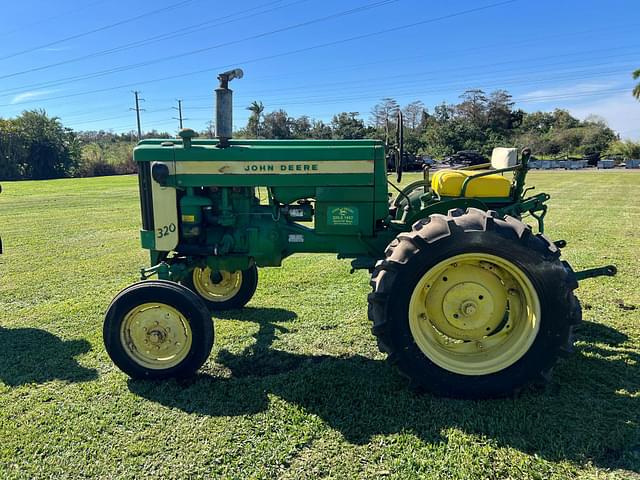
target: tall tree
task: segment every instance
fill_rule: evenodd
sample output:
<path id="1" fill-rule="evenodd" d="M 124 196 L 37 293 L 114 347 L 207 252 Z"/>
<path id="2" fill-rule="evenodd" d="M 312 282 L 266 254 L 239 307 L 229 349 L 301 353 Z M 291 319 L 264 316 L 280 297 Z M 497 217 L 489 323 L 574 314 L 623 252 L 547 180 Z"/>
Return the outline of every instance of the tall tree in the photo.
<path id="1" fill-rule="evenodd" d="M 371 111 L 371 122 L 376 130 L 380 130 L 384 132 L 385 142 L 388 143 L 395 118 L 400 107 L 398 103 L 395 99 L 387 97 L 382 99 L 381 103 L 376 104 Z"/>
<path id="2" fill-rule="evenodd" d="M 457 111 L 463 120 L 467 121 L 472 124 L 475 128 L 483 128 L 486 123 L 488 104 L 488 100 L 483 90 L 479 89 L 468 89 L 460 97 L 463 101 L 457 105 Z"/>
<path id="3" fill-rule="evenodd" d="M 288 116 L 287 112 L 281 109 L 264 115 L 263 121 L 262 132 L 265 138 L 272 139 L 288 139 L 292 138 L 292 119 Z"/>
<path id="4" fill-rule="evenodd" d="M 2 119 L 0 117 L 0 180 L 12 180 L 22 178 L 24 165 L 26 160 L 26 154 L 25 147 L 15 121 Z"/>
<path id="5" fill-rule="evenodd" d="M 425 106 L 423 102 L 418 100 L 419 101 L 414 101 L 408 104 L 402 109 L 404 117 L 405 126 L 412 130 L 416 130 L 420 125 L 423 116 L 426 112 Z"/>
<path id="6" fill-rule="evenodd" d="M 554 128 L 566 129 L 575 128 L 580 125 L 580 121 L 576 118 L 571 115 L 567 110 L 561 109 L 556 108 L 553 113 L 554 119 Z"/>
<path id="7" fill-rule="evenodd" d="M 504 90 L 498 90 L 491 93 L 487 102 L 487 124 L 490 129 L 500 132 L 505 132 L 512 128 L 513 124 L 516 119 L 513 110 L 515 103 L 513 102 L 511 94 Z"/>
<path id="8" fill-rule="evenodd" d="M 633 95 L 639 100 L 640 100 L 640 83 L 639 83 L 634 87 L 633 91 Z M 639 79 L 640 77 L 640 69 L 638 69 L 634 71 L 632 75 L 634 80 L 635 79 Z"/>
<path id="9" fill-rule="evenodd" d="M 338 139 L 363 139 L 366 135 L 366 129 L 363 121 L 358 118 L 359 114 L 358 112 L 341 112 L 333 117 L 332 122 L 333 136 Z"/>
<path id="10" fill-rule="evenodd" d="M 63 127 L 58 118 L 48 116 L 44 110 L 24 111 L 21 116 L 14 120 L 15 130 L 20 142 L 22 154 L 20 160 L 22 177 L 32 179 L 45 179 L 72 176 L 80 161 L 81 148 L 76 134 L 70 129 Z"/>
<path id="11" fill-rule="evenodd" d="M 251 114 L 248 120 L 247 129 L 247 133 L 255 138 L 258 138 L 260 133 L 260 124 L 262 115 L 264 110 L 264 104 L 260 101 L 253 101 L 247 108 L 251 113 Z"/>
<path id="12" fill-rule="evenodd" d="M 211 120 L 206 123 L 206 129 L 204 133 L 204 136 L 211 139 L 215 138 L 215 125 L 214 121 Z"/>
<path id="13" fill-rule="evenodd" d="M 294 138 L 304 139 L 311 138 L 311 134 L 312 124 L 310 119 L 307 115 L 303 115 L 295 119 L 292 119 L 291 126 L 292 134 Z"/>
<path id="14" fill-rule="evenodd" d="M 311 138 L 316 139 L 332 139 L 332 130 L 330 126 L 325 124 L 322 120 L 313 121 L 311 132 Z"/>

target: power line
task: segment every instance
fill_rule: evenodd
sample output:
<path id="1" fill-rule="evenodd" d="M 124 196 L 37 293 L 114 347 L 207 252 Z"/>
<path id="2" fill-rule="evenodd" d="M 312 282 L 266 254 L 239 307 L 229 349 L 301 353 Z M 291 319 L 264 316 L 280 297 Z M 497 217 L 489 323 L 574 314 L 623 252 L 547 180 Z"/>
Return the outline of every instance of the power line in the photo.
<path id="1" fill-rule="evenodd" d="M 400 85 L 421 83 L 427 80 L 435 79 L 442 74 L 456 73 L 467 71 L 477 72 L 479 68 L 514 64 L 525 62 L 534 74 L 546 72 L 560 73 L 564 70 L 548 69 L 542 70 L 541 67 L 560 65 L 564 66 L 573 65 L 577 62 L 586 62 L 586 59 L 566 60 L 555 62 L 544 62 L 537 64 L 530 63 L 536 60 L 571 57 L 577 55 L 589 55 L 589 61 L 600 59 L 592 53 L 615 51 L 622 49 L 640 47 L 640 46 L 615 47 L 604 49 L 582 51 L 550 56 L 524 58 L 480 65 L 466 65 L 462 67 L 440 68 L 434 73 L 433 68 L 423 72 L 412 72 L 412 78 L 420 77 L 416 80 L 410 80 L 406 82 L 396 82 L 395 78 L 407 78 L 406 73 L 381 77 L 382 84 L 386 84 L 390 80 L 393 87 Z M 356 90 L 362 90 L 362 80 L 347 80 L 338 82 L 334 81 L 295 87 L 286 87 L 282 85 L 275 89 L 258 90 L 235 98 L 250 99 L 260 95 L 261 99 L 265 93 L 274 92 L 282 93 L 283 89 L 287 91 L 299 90 L 307 92 L 312 91 L 316 92 L 324 88 L 334 91 L 339 86 L 342 93 L 345 85 L 356 85 Z M 618 57 L 627 57 L 631 55 L 636 58 L 637 52 L 614 55 L 607 55 L 602 58 L 608 60 L 604 63 L 589 63 L 582 65 L 574 65 L 578 67 L 584 67 L 590 69 L 601 66 L 613 67 L 609 60 Z M 482 75 L 494 75 L 506 72 L 510 73 L 514 71 L 513 67 L 508 69 L 488 70 L 482 70 Z M 210 99 L 211 95 L 201 96 L 185 97 L 191 100 Z M 532 78 L 526 70 L 518 69 L 517 72 L 528 78 Z M 635 63 L 616 65 L 621 68 L 635 65 Z M 368 87 L 373 83 L 379 83 L 375 80 L 371 80 L 367 82 Z M 258 80 L 264 79 L 264 76 L 252 78 Z M 575 70 L 567 70 L 568 73 L 575 73 Z M 195 109 L 210 107 L 191 107 Z M 432 75 L 428 76 L 422 76 L 423 73 Z M 296 72 L 292 72 L 291 76 L 295 76 Z M 304 98 L 309 98 L 306 93 Z M 342 67 L 337 68 L 342 71 Z"/>
<path id="2" fill-rule="evenodd" d="M 594 97 L 613 94 L 611 93 L 617 93 L 630 92 L 630 88 L 613 88 L 592 92 L 583 92 L 549 95 L 542 95 L 523 97 L 514 97 L 513 101 L 517 103 L 542 103 L 551 100 L 569 100 L 577 98 L 590 97 Z M 313 119 L 322 118 L 320 117 L 335 115 L 336 112 L 325 114 L 317 114 Z M 320 103 L 326 103 L 325 101 Z"/>
<path id="3" fill-rule="evenodd" d="M 629 88 L 617 88 L 615 89 L 609 89 L 592 92 L 579 92 L 571 94 L 544 95 L 525 97 L 514 100 L 518 103 L 530 103 L 532 102 L 539 103 L 550 100 L 564 100 L 576 98 L 606 95 L 613 93 L 631 92 Z"/>
<path id="4" fill-rule="evenodd" d="M 635 32 L 640 25 L 640 23 L 627 24 L 603 27 L 595 29 L 591 29 L 572 31 L 565 31 L 553 35 L 533 36 L 524 37 L 529 39 L 514 40 L 509 42 L 509 47 L 516 47 L 534 44 L 540 44 L 540 40 L 549 40 L 567 37 L 573 39 L 578 36 L 585 35 L 593 36 L 595 34 L 610 31 L 618 32 L 629 30 Z M 429 58 L 432 54 L 428 54 L 414 55 L 400 58 L 384 59 L 358 64 L 350 64 L 346 66 L 338 66 L 323 68 L 323 72 L 336 71 L 343 71 L 359 67 L 402 62 L 400 61 L 415 60 Z M 483 51 L 487 51 L 493 47 L 504 48 L 504 42 L 474 46 L 467 46 L 463 49 L 445 51 L 440 53 L 448 56 L 461 54 L 465 55 L 475 55 L 474 52 Z M 318 69 L 315 67 L 312 69 L 308 69 L 292 71 L 288 71 L 289 74 L 294 76 L 298 74 L 311 73 L 315 73 Z M 271 75 L 262 75 L 258 79 L 280 78 L 282 74 L 273 74 Z M 620 48 L 632 48 L 630 47 L 617 47 Z"/>
<path id="5" fill-rule="evenodd" d="M 272 107 L 284 107 L 296 105 L 325 104 L 329 102 L 343 102 L 347 101 L 377 99 L 383 96 L 400 96 L 430 94 L 444 92 L 449 92 L 455 89 L 463 90 L 471 85 L 477 85 L 487 81 L 483 77 L 493 80 L 492 84 L 480 85 L 484 88 L 493 85 L 497 88 L 508 88 L 513 85 L 532 86 L 546 84 L 551 80 L 555 81 L 562 80 L 566 81 L 573 80 L 590 80 L 600 77 L 612 76 L 614 73 L 627 72 L 627 68 L 618 70 L 607 70 L 595 73 L 571 72 L 561 75 L 554 71 L 552 76 L 536 76 L 528 73 L 507 77 L 503 76 L 494 81 L 495 72 L 488 72 L 483 75 L 464 79 L 454 83 L 447 81 L 441 84 L 431 84 L 428 90 L 416 90 L 415 86 L 408 90 L 398 90 L 399 86 L 406 87 L 411 84 L 422 83 L 425 79 L 400 83 L 395 82 L 390 86 L 396 90 L 390 93 L 390 87 L 382 85 L 376 90 L 370 90 L 363 94 L 349 95 L 338 97 L 331 95 L 308 95 L 293 97 L 279 97 L 268 100 Z M 248 101 L 257 97 L 249 94 L 238 97 L 236 101 Z M 191 107 L 192 110 L 198 110 L 211 109 L 210 105 L 196 105 Z M 262 101 L 267 101 L 265 97 L 261 97 Z"/>
<path id="6" fill-rule="evenodd" d="M 121 20 L 120 21 L 67 37 L 34 47 L 23 50 L 1 57 L 0 60 L 4 60 L 45 48 L 69 41 L 84 37 L 98 32 L 107 30 L 119 26 L 166 11 L 174 9 L 193 2 L 195 0 L 182 0 L 182 1 L 169 5 L 165 7 L 147 12 Z"/>
<path id="7" fill-rule="evenodd" d="M 526 99 L 513 99 L 518 103 L 527 103 L 552 99 L 559 100 L 567 100 L 579 97 L 598 95 L 602 95 L 620 92 L 627 92 L 630 90 L 628 89 L 614 89 L 593 93 L 583 93 L 560 95 L 533 97 Z M 312 116 L 312 121 L 323 117 L 329 117 L 334 115 L 338 112 L 331 112 L 333 113 L 319 114 L 313 117 Z M 167 125 L 174 120 L 169 121 L 159 122 L 155 122 L 150 130 L 157 129 L 161 125 Z M 120 130 L 130 128 L 129 124 L 122 126 L 111 126 L 105 130 Z M 210 118 L 194 118 L 193 121 L 205 121 L 210 120 Z M 622 134 L 634 131 L 636 130 L 625 130 Z"/>
<path id="8" fill-rule="evenodd" d="M 69 123 L 65 122 L 65 126 L 67 126 L 72 127 L 76 125 L 82 125 L 94 123 L 125 118 L 129 118 L 130 114 L 128 115 L 121 115 L 103 118 L 87 120 L 85 121 L 79 121 Z M 129 109 L 132 110 L 136 110 L 134 109 Z"/>
<path id="9" fill-rule="evenodd" d="M 65 115 L 61 116 L 65 121 L 66 126 L 82 125 L 86 124 L 97 123 L 105 121 L 121 119 L 126 118 L 130 118 L 130 114 L 123 115 L 112 116 L 103 118 L 93 118 L 89 120 L 78 120 L 72 121 L 68 123 L 66 121 L 69 117 Z M 169 108 L 152 110 L 140 109 L 148 116 L 149 114 L 156 113 L 172 111 L 174 107 Z M 90 112 L 91 116 L 95 114 L 95 112 Z M 136 110 L 131 108 L 128 110 Z"/>
<path id="10" fill-rule="evenodd" d="M 441 78 L 441 73 L 452 72 L 458 73 L 468 71 L 477 72 L 478 66 L 447 69 L 439 69 L 436 75 L 426 75 L 428 70 L 423 77 L 421 72 L 414 72 L 411 79 L 403 81 L 395 80 L 408 78 L 406 74 L 386 76 L 367 82 L 369 88 L 376 86 L 383 87 L 387 85 L 393 88 L 401 86 L 417 85 Z M 554 74 L 552 80 L 561 80 L 561 75 L 587 74 L 597 67 L 616 67 L 615 71 L 609 68 L 605 73 L 612 73 L 626 70 L 621 69 L 631 69 L 637 64 L 632 62 L 614 65 L 608 62 L 596 64 L 576 65 L 577 68 L 586 68 L 581 70 L 571 69 L 541 69 L 540 67 L 560 64 L 565 65 L 571 63 L 566 61 L 547 64 L 542 64 L 538 67 L 532 66 L 532 74 L 537 74 L 549 72 Z M 341 93 L 351 89 L 362 92 L 362 80 L 350 80 L 350 81 L 322 83 L 284 89 L 287 93 L 294 90 L 301 90 L 305 100 L 309 98 L 309 92 L 317 93 L 324 91 L 334 92 L 338 87 Z M 270 92 L 276 92 L 281 95 L 283 91 L 282 85 L 280 88 L 255 91 L 241 95 L 237 99 L 249 100 L 257 96 L 264 100 L 266 94 L 267 99 Z M 480 77 L 491 76 L 514 72 L 513 68 L 508 69 L 488 70 L 478 72 Z M 516 78 L 532 78 L 528 71 L 517 70 L 519 74 Z M 502 62 L 495 64 L 490 64 L 486 66 L 507 64 L 512 62 Z M 593 76 L 601 75 L 602 71 L 595 71 Z M 500 77 L 500 81 L 505 81 L 505 77 Z M 209 96 L 202 96 L 198 98 L 209 98 Z M 197 97 L 190 97 L 191 101 Z M 508 79 L 514 79 L 512 75 Z"/>
<path id="11" fill-rule="evenodd" d="M 69 77 L 64 81 L 52 85 L 50 81 L 48 86 L 62 85 L 76 81 L 99 77 L 143 67 L 193 55 L 220 48 L 238 44 L 291 30 L 308 26 L 314 24 L 364 11 L 397 2 L 398 0 L 377 0 L 377 1 L 358 7 L 322 17 L 257 34 L 246 37 L 188 51 L 173 55 L 146 61 L 115 67 L 108 69 L 77 76 Z"/>
<path id="12" fill-rule="evenodd" d="M 118 46 L 73 58 L 12 73 L 0 76 L 0 79 L 6 79 L 25 74 L 43 70 L 84 60 L 120 52 L 139 47 L 195 33 L 202 30 L 244 20 L 259 15 L 298 4 L 310 1 L 311 0 L 299 0 L 282 5 L 252 14 L 243 16 L 222 22 L 219 21 L 234 17 L 267 6 L 278 4 L 283 2 L 283 0 L 276 0 L 245 10 L 188 26 L 163 34 L 157 35 L 133 42 L 126 43 Z"/>
<path id="13" fill-rule="evenodd" d="M 76 6 L 72 9 L 61 12 L 53 16 L 47 17 L 25 25 L 20 26 L 12 30 L 4 31 L 0 34 L 0 36 L 7 36 L 12 34 L 43 23 L 49 21 L 68 16 L 70 14 L 74 14 L 78 12 L 95 6 L 102 3 L 104 3 L 108 0 L 100 0 L 89 3 L 86 3 L 80 6 Z"/>
<path id="14" fill-rule="evenodd" d="M 92 74 L 77 75 L 69 77 L 65 77 L 51 81 L 26 84 L 0 91 L 0 95 L 5 95 L 22 92 L 26 89 L 35 88 L 47 88 L 69 84 L 76 80 L 83 80 L 103 75 L 105 71 Z M 352 70 L 364 66 L 369 66 L 379 64 L 384 64 L 397 63 L 406 60 L 414 60 L 428 58 L 430 55 L 418 55 L 394 59 L 387 59 L 347 66 L 323 68 L 323 72 Z M 611 30 L 612 26 L 603 28 L 575 31 L 541 37 L 536 37 L 535 40 L 515 42 L 510 44 L 512 46 L 524 45 L 534 43 L 538 43 L 540 39 L 546 39 L 557 38 L 567 36 L 573 37 L 584 34 L 591 34 L 604 31 Z M 473 51 L 485 50 L 495 46 L 502 46 L 502 44 L 491 44 L 469 49 L 446 52 L 451 55 L 460 53 L 467 54 L 472 54 Z M 621 48 L 633 48 L 628 46 L 581 52 L 584 53 L 617 50 Z M 615 27 L 616 32 L 628 27 L 635 29 L 639 24 L 630 24 Z M 274 75 L 265 75 L 255 78 L 264 79 L 274 77 Z M 291 72 L 292 74 L 309 72 L 309 70 Z M 0 79 L 5 78 L 12 75 L 0 77 Z M 190 98 L 197 99 L 203 97 L 192 97 Z M 557 56 L 542 58 L 553 58 Z M 574 55 L 574 53 L 565 55 Z M 523 59 L 519 61 L 527 61 Z M 283 0 L 276 0 L 279 2 Z"/>
<path id="15" fill-rule="evenodd" d="M 241 64 L 244 65 L 261 61 L 274 59 L 306 52 L 318 49 L 367 38 L 374 36 L 395 32 L 404 29 L 453 18 L 504 5 L 513 3 L 519 0 L 506 0 L 499 2 L 490 4 L 480 7 L 476 7 L 411 23 L 337 40 L 305 47 L 284 52 L 218 66 L 210 68 L 153 79 L 140 82 L 131 83 L 84 92 L 81 92 L 36 100 L 0 105 L 5 107 L 7 106 L 41 102 L 87 95 L 126 88 L 133 86 L 152 83 L 180 78 L 193 75 L 215 71 L 221 68 L 227 68 Z M 166 61 L 165 57 L 156 61 Z"/>
<path id="16" fill-rule="evenodd" d="M 592 92 L 581 92 L 550 95 L 542 95 L 522 97 L 514 97 L 514 101 L 517 103 L 539 103 L 554 100 L 568 100 L 577 98 L 601 96 L 616 93 L 628 92 L 630 88 L 613 88 Z M 210 118 L 198 117 L 190 119 L 193 121 L 205 121 L 210 120 Z M 322 115 L 318 114 L 313 118 L 335 115 L 336 111 L 328 114 Z M 161 125 L 170 123 L 171 119 L 163 122 L 155 122 L 154 125 Z M 108 129 L 115 129 L 126 128 L 127 126 L 122 127 L 111 127 Z M 100 119 L 104 121 L 112 119 L 112 118 Z M 94 121 L 80 123 L 94 123 Z M 328 103 L 326 102 L 317 102 L 320 103 Z"/>
<path id="17" fill-rule="evenodd" d="M 329 101 L 351 101 L 361 99 L 372 99 L 380 97 L 372 95 L 340 98 L 330 97 L 313 96 L 305 95 L 300 102 L 294 102 L 295 98 L 281 99 L 274 99 L 269 102 L 276 106 L 280 104 L 286 107 L 298 104 L 326 103 Z M 459 87 L 455 84 L 448 82 L 443 85 L 444 89 L 433 89 L 420 92 L 413 89 L 409 92 L 394 92 L 395 97 L 399 93 L 403 95 L 410 95 L 414 96 L 418 94 L 443 92 L 450 91 L 454 88 L 458 88 L 463 89 L 474 83 L 479 84 L 481 77 L 475 77 L 472 79 L 466 79 L 463 83 L 459 83 Z M 508 82 L 512 85 L 515 85 L 514 80 L 526 80 L 523 82 L 519 82 L 519 84 L 529 84 L 527 85 L 539 84 L 549 82 L 546 78 L 539 79 L 526 72 L 519 71 L 522 75 L 507 77 L 500 77 L 500 87 L 505 87 L 504 82 Z M 574 71 L 568 72 L 572 75 L 569 77 L 565 76 L 563 77 L 559 76 L 558 71 L 554 70 L 553 80 L 579 79 L 593 79 L 596 75 L 593 74 L 576 76 Z M 104 121 L 123 117 L 110 117 L 106 118 L 94 120 L 86 122 L 79 120 L 74 123 L 77 124 L 94 123 L 98 121 Z M 212 104 L 205 106 L 191 106 L 192 110 L 212 110 Z M 147 113 L 160 112 L 167 112 L 177 107 L 168 107 L 170 108 L 159 109 L 147 111 Z M 491 78 L 503 71 L 500 70 L 495 71 L 484 72 L 482 76 L 492 75 Z M 536 74 L 543 71 L 534 65 L 530 65 Z M 599 76 L 610 75 L 611 71 L 600 72 Z M 79 116 L 91 114 L 83 111 Z M 397 87 L 399 82 L 394 82 L 392 87 Z M 310 101 L 315 98 L 316 99 L 320 98 L 321 100 L 314 102 Z M 387 94 L 388 90 L 384 90 L 381 94 Z M 427 80 L 427 78 L 421 77 L 421 81 Z M 254 94 L 246 98 L 255 98 Z M 69 118 L 68 114 L 63 116 L 65 119 Z M 408 83 L 416 83 L 414 80 Z M 308 86 L 307 88 L 311 88 L 315 86 Z M 580 54 L 589 52 L 579 52 Z M 341 93 L 345 90 L 341 88 Z M 431 87 L 437 87 L 435 84 Z M 213 101 L 211 97 L 207 96 L 209 98 Z M 503 61 L 498 64 L 503 64 Z"/>
<path id="18" fill-rule="evenodd" d="M 315 97 L 316 100 L 305 99 L 298 101 L 291 101 L 283 100 L 279 102 L 275 101 L 270 102 L 273 108 L 282 108 L 295 105 L 317 105 L 346 103 L 358 100 L 375 100 L 387 95 L 389 91 L 385 89 L 376 94 L 370 93 L 366 94 L 341 97 Z M 449 84 L 439 89 L 418 90 L 412 89 L 408 91 L 393 92 L 393 98 L 413 97 L 417 97 L 421 95 L 450 92 L 455 88 L 462 90 L 468 88 L 469 83 L 456 85 Z M 515 85 L 540 85 L 540 81 L 525 82 L 512 83 Z M 498 83 L 493 83 L 494 87 L 500 88 L 506 85 L 502 82 Z M 574 79 L 579 80 L 588 79 L 594 77 L 579 77 Z M 548 83 L 546 81 L 541 83 Z"/>

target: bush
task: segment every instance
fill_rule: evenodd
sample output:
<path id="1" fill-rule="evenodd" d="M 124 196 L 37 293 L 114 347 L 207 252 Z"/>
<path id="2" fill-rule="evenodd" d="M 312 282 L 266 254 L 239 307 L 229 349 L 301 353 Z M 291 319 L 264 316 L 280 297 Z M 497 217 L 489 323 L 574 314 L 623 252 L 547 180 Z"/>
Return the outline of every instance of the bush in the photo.
<path id="1" fill-rule="evenodd" d="M 41 179 L 58 178 L 70 176 L 77 166 L 80 159 L 80 146 L 76 134 L 68 128 L 63 127 L 57 118 L 48 117 L 45 111 L 39 110 L 23 112 L 17 119 L 7 120 L 0 119 L 0 179 Z"/>
<path id="2" fill-rule="evenodd" d="M 636 159 L 640 158 L 640 142 L 634 142 L 630 140 L 625 140 L 623 141 L 618 141 L 613 143 L 610 148 L 608 153 L 616 155 L 620 155 L 627 159 Z"/>
<path id="3" fill-rule="evenodd" d="M 73 176 L 84 177 L 117 175 L 137 173 L 137 166 L 133 160 L 130 144 L 125 142 L 110 143 L 100 142 L 94 142 L 83 145 L 82 161 L 78 169 L 75 171 Z"/>
<path id="4" fill-rule="evenodd" d="M 124 162 L 116 164 L 115 167 L 118 174 L 137 174 L 138 171 L 136 162 L 133 160 L 133 156 L 131 152 L 129 152 Z"/>
<path id="5" fill-rule="evenodd" d="M 76 172 L 76 176 L 81 177 L 109 176 L 118 174 L 117 167 L 103 159 L 97 159 L 99 160 L 87 161 L 80 165 Z"/>

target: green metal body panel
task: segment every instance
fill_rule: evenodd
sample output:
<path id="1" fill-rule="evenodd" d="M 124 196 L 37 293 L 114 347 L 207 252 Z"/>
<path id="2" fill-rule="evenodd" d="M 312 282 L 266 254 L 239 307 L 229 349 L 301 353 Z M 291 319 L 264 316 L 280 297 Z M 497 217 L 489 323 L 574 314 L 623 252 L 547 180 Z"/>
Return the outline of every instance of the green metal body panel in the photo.
<path id="1" fill-rule="evenodd" d="M 167 235 L 175 239 L 170 251 L 206 264 L 216 269 L 233 270 L 247 267 L 254 262 L 259 266 L 277 266 L 288 256 L 296 252 L 336 253 L 343 257 L 378 257 L 399 229 L 385 224 L 389 216 L 385 155 L 383 143 L 373 140 L 351 141 L 287 141 L 231 140 L 229 148 L 218 148 L 216 140 L 194 140 L 186 145 L 177 140 L 145 140 L 134 150 L 134 159 L 147 177 L 158 164 L 165 166 L 167 174 L 162 181 L 163 191 L 153 191 L 144 208 L 155 210 L 151 217 L 157 217 L 157 210 L 169 208 L 161 203 L 167 189 L 177 190 L 178 225 L 146 225 L 141 234 L 143 246 L 152 250 L 152 262 L 162 259 L 168 251 L 157 248 L 156 244 L 161 239 L 167 243 Z M 260 201 L 258 189 L 268 193 L 268 202 Z M 298 219 L 308 220 L 314 218 L 312 226 Z"/>
<path id="2" fill-rule="evenodd" d="M 335 253 L 342 258 L 352 258 L 354 268 L 371 268 L 376 260 L 383 257 L 385 248 L 399 232 L 409 230 L 414 222 L 435 213 L 444 213 L 453 208 L 509 209 L 511 215 L 525 212 L 519 205 L 537 208 L 537 203 L 520 198 L 527 166 L 516 173 L 512 199 L 437 198 L 424 182 L 417 182 L 404 189 L 395 203 L 397 208 L 390 209 L 384 144 L 375 140 L 301 140 L 287 141 L 265 140 L 231 140 L 228 148 L 219 148 L 217 140 L 158 140 L 143 140 L 134 151 L 134 159 L 139 165 L 143 225 L 141 240 L 143 247 L 150 250 L 152 266 L 167 263 L 169 267 L 147 269 L 147 274 L 156 273 L 162 277 L 178 279 L 196 265 L 231 271 L 247 268 L 254 263 L 259 266 L 279 266 L 283 259 L 295 253 Z"/>

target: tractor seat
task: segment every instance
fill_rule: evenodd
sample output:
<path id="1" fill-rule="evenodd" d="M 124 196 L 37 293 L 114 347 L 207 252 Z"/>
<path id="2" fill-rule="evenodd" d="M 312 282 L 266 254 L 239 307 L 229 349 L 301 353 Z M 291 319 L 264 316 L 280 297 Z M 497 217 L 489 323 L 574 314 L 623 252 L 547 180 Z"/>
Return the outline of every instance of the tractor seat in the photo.
<path id="1" fill-rule="evenodd" d="M 481 177 L 469 181 L 464 197 L 481 198 L 509 198 L 510 196 L 512 181 L 499 174 L 493 174 Z M 442 197 L 460 197 L 463 183 L 467 177 L 480 173 L 478 170 L 442 170 L 434 173 L 431 183 L 432 190 Z"/>

